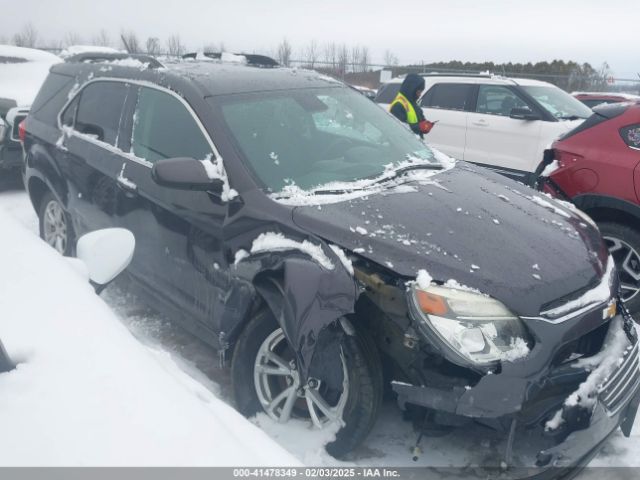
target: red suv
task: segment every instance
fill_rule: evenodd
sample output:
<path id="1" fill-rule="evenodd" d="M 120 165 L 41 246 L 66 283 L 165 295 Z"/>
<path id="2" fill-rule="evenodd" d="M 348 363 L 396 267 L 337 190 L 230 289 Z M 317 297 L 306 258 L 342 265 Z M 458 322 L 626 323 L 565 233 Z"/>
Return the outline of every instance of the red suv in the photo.
<path id="1" fill-rule="evenodd" d="M 552 149 L 545 152 L 545 158 L 538 168 L 538 188 L 556 197 L 571 201 L 593 218 L 598 225 L 618 266 L 622 285 L 622 295 L 632 313 L 640 314 L 640 100 L 633 103 L 618 103 L 596 107 L 594 114 L 579 126 L 553 142 Z"/>
<path id="2" fill-rule="evenodd" d="M 613 103 L 635 101 L 640 100 L 640 96 L 630 94 L 615 92 L 573 92 L 572 95 L 590 108 L 593 108 L 599 105 Z"/>

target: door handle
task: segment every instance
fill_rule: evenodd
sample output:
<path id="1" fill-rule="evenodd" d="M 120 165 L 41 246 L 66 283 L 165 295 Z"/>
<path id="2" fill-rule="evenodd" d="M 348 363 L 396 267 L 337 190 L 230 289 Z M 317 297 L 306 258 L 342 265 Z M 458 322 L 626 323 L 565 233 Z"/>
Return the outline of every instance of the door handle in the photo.
<path id="1" fill-rule="evenodd" d="M 486 120 L 480 119 L 482 120 L 471 121 L 472 125 L 479 126 L 488 126 L 489 124 Z"/>

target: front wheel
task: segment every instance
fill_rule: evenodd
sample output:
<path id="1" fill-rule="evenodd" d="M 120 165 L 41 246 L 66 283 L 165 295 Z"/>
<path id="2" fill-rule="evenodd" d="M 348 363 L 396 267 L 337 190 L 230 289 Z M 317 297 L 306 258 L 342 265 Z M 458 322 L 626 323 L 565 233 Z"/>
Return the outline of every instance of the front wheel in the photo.
<path id="1" fill-rule="evenodd" d="M 622 299 L 631 313 L 636 317 L 640 314 L 640 232 L 628 226 L 622 224 L 611 222 L 603 222 L 598 224 L 602 235 L 613 258 L 617 267 L 621 284 L 621 293 Z"/>
<path id="2" fill-rule="evenodd" d="M 294 354 L 282 330 L 268 310 L 263 310 L 249 322 L 237 342 L 231 368 L 233 387 L 237 408 L 248 418 L 262 411 L 277 422 L 285 423 L 294 418 L 308 422 L 316 428 L 337 427 L 336 439 L 325 447 L 329 454 L 339 457 L 356 448 L 368 434 L 376 419 L 382 396 L 379 362 L 376 351 L 366 344 L 366 339 L 356 336 L 341 335 L 341 332 L 335 332 L 340 338 L 337 357 L 330 368 L 318 369 L 322 374 L 311 374 L 307 382 L 302 385 Z"/>

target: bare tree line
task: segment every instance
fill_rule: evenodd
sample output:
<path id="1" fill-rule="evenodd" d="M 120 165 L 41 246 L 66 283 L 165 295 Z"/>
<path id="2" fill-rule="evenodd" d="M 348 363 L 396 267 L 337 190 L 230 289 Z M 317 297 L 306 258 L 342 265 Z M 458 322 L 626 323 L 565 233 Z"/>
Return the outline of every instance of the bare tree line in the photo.
<path id="1" fill-rule="evenodd" d="M 293 64 L 300 65 L 307 68 L 325 70 L 336 75 L 342 75 L 346 73 L 363 72 L 369 71 L 372 61 L 370 50 L 366 45 L 349 45 L 345 43 L 329 42 L 321 44 L 315 39 L 311 40 L 307 45 L 297 50 L 294 58 L 294 49 L 288 40 L 284 38 L 276 49 L 276 58 L 282 65 L 289 66 Z M 392 59 L 392 65 L 398 62 L 397 57 L 388 51 L 387 56 Z"/>
<path id="2" fill-rule="evenodd" d="M 28 23 L 9 39 L 0 35 L 0 43 L 11 43 L 17 46 L 61 50 L 72 45 L 92 45 L 118 48 L 131 53 L 144 53 L 155 56 L 164 55 L 179 57 L 188 51 L 179 34 L 174 34 L 163 40 L 157 36 L 142 38 L 133 30 L 122 30 L 117 38 L 112 38 L 104 28 L 91 37 L 84 37 L 76 32 L 69 31 L 60 39 L 46 41 L 42 38 L 32 23 Z M 282 65 L 289 66 L 294 64 L 313 69 L 320 69 L 336 75 L 343 75 L 350 72 L 367 72 L 372 62 L 370 50 L 366 45 L 348 45 L 344 43 L 330 42 L 323 44 L 314 39 L 302 48 L 295 49 L 287 38 L 283 38 L 272 54 Z M 202 51 L 225 51 L 225 43 L 208 42 L 203 45 Z M 386 65 L 398 65 L 398 58 L 388 50 L 384 56 Z"/>

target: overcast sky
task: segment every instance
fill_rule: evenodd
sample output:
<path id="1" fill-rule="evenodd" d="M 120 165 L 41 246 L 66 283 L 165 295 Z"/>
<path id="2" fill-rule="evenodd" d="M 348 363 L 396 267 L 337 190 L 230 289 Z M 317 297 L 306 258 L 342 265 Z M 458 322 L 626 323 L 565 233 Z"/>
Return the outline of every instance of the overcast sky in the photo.
<path id="1" fill-rule="evenodd" d="M 617 77 L 634 77 L 640 70 L 637 30 L 640 20 L 640 2 L 636 0 L 400 0 L 182 0 L 169 2 L 162 0 L 0 0 L 0 37 L 9 38 L 29 21 L 36 27 L 42 41 L 65 37 L 66 32 L 73 32 L 88 40 L 104 27 L 115 44 L 122 29 L 134 29 L 143 41 L 150 35 L 164 39 L 178 33 L 190 49 L 202 48 L 204 44 L 223 42 L 228 50 L 266 53 L 274 50 L 284 36 L 288 39 L 296 52 L 314 39 L 323 44 L 328 41 L 369 46 L 373 61 L 382 62 L 385 50 L 390 50 L 404 63 L 456 60 L 469 61 L 521 62 L 560 59 L 588 62 L 597 67 L 607 60 Z"/>

